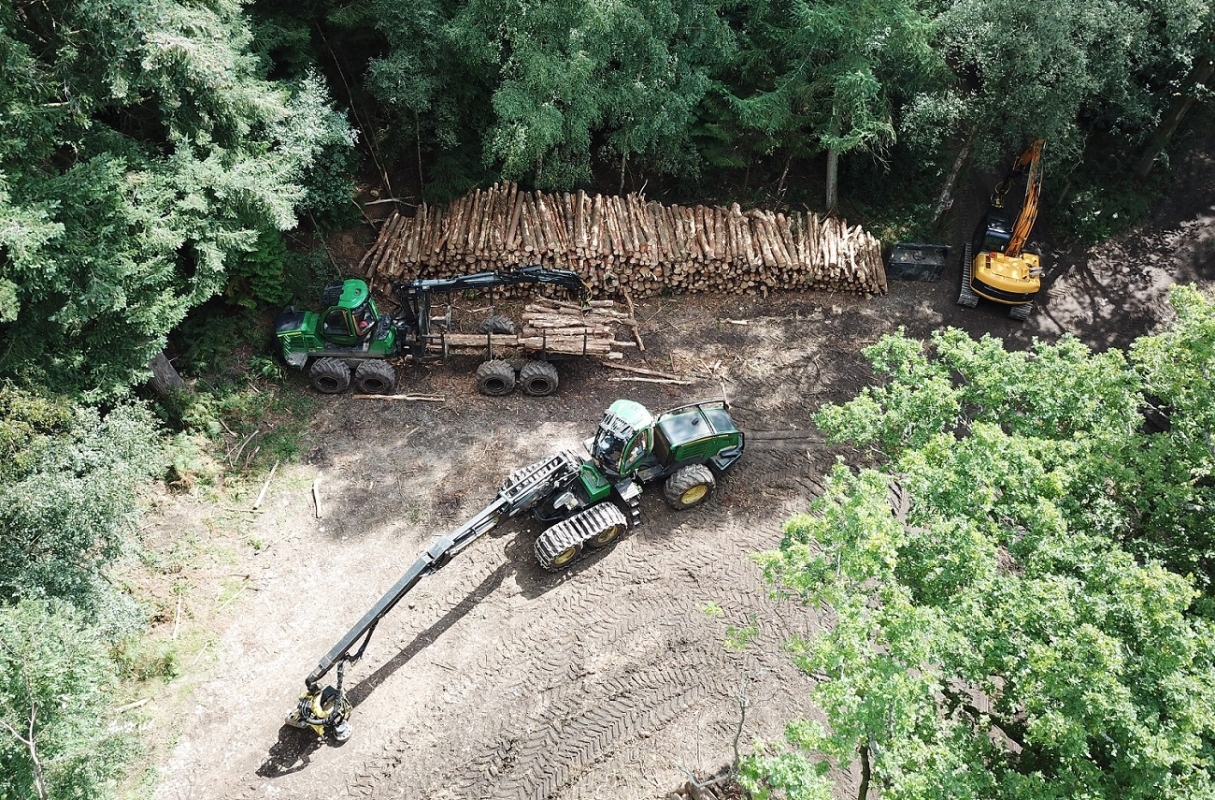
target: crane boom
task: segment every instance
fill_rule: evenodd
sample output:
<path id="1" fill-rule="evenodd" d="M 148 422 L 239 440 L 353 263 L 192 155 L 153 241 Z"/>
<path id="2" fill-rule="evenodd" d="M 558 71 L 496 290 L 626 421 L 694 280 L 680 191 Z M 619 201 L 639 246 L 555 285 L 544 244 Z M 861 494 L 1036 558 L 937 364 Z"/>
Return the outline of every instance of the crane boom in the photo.
<path id="1" fill-rule="evenodd" d="M 411 590 L 424 578 L 447 564 L 450 560 L 504 520 L 532 507 L 537 500 L 548 495 L 556 484 L 573 479 L 578 473 L 579 457 L 568 451 L 561 451 L 547 458 L 512 472 L 503 483 L 494 500 L 480 512 L 451 532 L 435 540 L 401 577 L 327 653 L 305 680 L 308 691 L 315 694 L 319 683 L 338 662 L 355 662 L 361 657 L 378 623 Z M 361 638 L 363 642 L 356 652 L 350 653 Z"/>

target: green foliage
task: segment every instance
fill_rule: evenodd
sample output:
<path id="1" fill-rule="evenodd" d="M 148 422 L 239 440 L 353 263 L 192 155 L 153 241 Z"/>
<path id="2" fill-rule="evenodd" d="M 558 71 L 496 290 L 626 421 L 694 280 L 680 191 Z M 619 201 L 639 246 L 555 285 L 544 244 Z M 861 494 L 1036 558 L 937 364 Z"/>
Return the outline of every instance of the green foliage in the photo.
<path id="1" fill-rule="evenodd" d="M 1142 138 L 1151 129 L 1156 115 L 1168 104 L 1168 93 L 1160 91 L 1162 82 L 1179 80 L 1203 45 L 1203 25 L 1210 26 L 1209 5 L 1199 0 L 1114 1 L 1098 4 L 1077 0 L 1034 5 L 972 0 L 949 4 L 940 17 L 942 36 L 940 49 L 966 84 L 966 89 L 953 88 L 921 103 L 924 114 L 916 123 L 931 127 L 929 116 L 944 122 L 946 108 L 955 111 L 958 124 L 954 130 L 974 137 L 974 151 L 980 164 L 998 164 L 1036 138 L 1046 138 L 1052 163 L 1073 164 L 1081 159 L 1090 127 L 1118 131 Z"/>
<path id="2" fill-rule="evenodd" d="M 188 491 L 200 484 L 213 484 L 220 474 L 219 465 L 208 454 L 208 442 L 199 435 L 182 432 L 174 435 L 167 444 L 169 466 L 166 476 L 167 484 L 176 489 Z"/>
<path id="3" fill-rule="evenodd" d="M 5 384 L 0 386 L 0 479 L 12 479 L 26 473 L 36 458 L 37 448 L 48 437 L 69 430 L 73 419 L 70 407 L 59 398 L 45 397 Z"/>
<path id="4" fill-rule="evenodd" d="M 762 792 L 822 793 L 827 762 L 844 767 L 864 758 L 883 798 L 1186 798 L 1215 796 L 1215 697 L 1202 688 L 1215 680 L 1215 628 L 1210 621 L 1210 589 L 1211 427 L 1215 422 L 1210 371 L 1215 345 L 1213 304 L 1192 289 L 1180 288 L 1173 297 L 1179 320 L 1165 334 L 1139 340 L 1130 353 L 1093 354 L 1073 338 L 1013 354 L 989 337 L 977 341 L 956 330 L 939 331 L 926 346 L 897 334 L 865 350 L 884 383 L 842 406 L 824 406 L 815 420 L 833 440 L 871 446 L 884 468 L 855 471 L 839 464 L 808 513 L 787 521 L 780 549 L 760 556 L 766 575 L 782 589 L 829 613 L 834 626 L 819 638 L 791 643 L 797 663 L 817 681 L 811 697 L 827 716 L 827 727 L 795 722 L 786 733 L 791 750 L 759 752 L 744 768 L 750 784 Z M 1139 409 L 1149 395 L 1170 410 L 1171 427 L 1163 433 L 1146 433 Z M 892 482 L 911 498 L 905 520 L 891 513 Z"/>
<path id="5" fill-rule="evenodd" d="M 759 633 L 756 615 L 752 614 L 749 618 L 748 624 L 744 626 L 737 626 L 731 625 L 727 627 L 724 644 L 728 650 L 741 651 L 745 650 L 747 646 Z"/>
<path id="6" fill-rule="evenodd" d="M 931 46 L 935 26 L 927 10 L 905 0 L 867 0 L 863 2 L 808 2 L 797 0 L 791 3 L 752 3 L 753 25 L 748 27 L 748 51 L 745 56 L 752 76 L 768 79 L 759 83 L 743 82 L 734 103 L 743 124 L 775 136 L 781 145 L 799 154 L 818 150 L 883 152 L 894 142 L 896 109 L 901 99 L 940 85 L 949 76 L 942 58 Z"/>
<path id="7" fill-rule="evenodd" d="M 1163 191 L 1160 172 L 1149 182 L 1125 180 L 1133 166 L 1123 162 L 1118 153 L 1099 150 L 1090 146 L 1092 157 L 1069 174 L 1064 182 L 1048 192 L 1043 202 L 1049 208 L 1053 231 L 1068 239 L 1087 245 L 1099 243 L 1127 230 L 1148 216 L 1153 203 L 1158 200 Z"/>
<path id="8" fill-rule="evenodd" d="M 180 674 L 181 668 L 178 658 L 177 643 L 170 639 L 146 637 L 140 638 L 133 637 L 122 642 L 115 652 L 115 661 L 120 675 L 126 680 L 142 683 L 153 680 L 167 682 Z"/>
<path id="9" fill-rule="evenodd" d="M 0 310 L 9 322 L 0 332 L 0 374 L 74 393 L 88 400 L 116 398 L 146 377 L 149 358 L 163 347 L 166 335 L 192 307 L 223 289 L 233 258 L 254 248 L 259 230 L 294 226 L 294 207 L 309 200 L 305 184 L 320 153 L 349 144 L 351 135 L 341 116 L 327 107 L 321 82 L 310 77 L 291 87 L 261 80 L 239 3 L 223 0 L 203 4 L 138 0 L 74 3 L 55 1 L 0 10 L 0 50 L 6 54 L 6 79 L 0 89 L 6 115 L 0 138 L 0 251 Z"/>
<path id="10" fill-rule="evenodd" d="M 1141 556 L 1160 559 L 1176 572 L 1190 576 L 1203 591 L 1202 608 L 1215 619 L 1215 526 L 1210 522 L 1215 514 L 1215 445 L 1212 441 L 1215 419 L 1215 302 L 1191 287 L 1175 287 L 1169 297 L 1178 321 L 1164 333 L 1139 339 L 1131 348 L 1130 361 L 1141 379 L 1146 400 L 1159 406 L 1168 415 L 1168 430 L 1134 439 L 1122 449 L 1126 469 L 1118 473 L 1117 499 L 1130 505 L 1132 524 L 1123 528 L 1124 545 Z"/>
<path id="11" fill-rule="evenodd" d="M 356 219 L 357 209 L 353 201 L 357 157 L 354 147 L 358 137 L 344 113 L 335 109 L 330 102 L 323 81 L 315 72 L 308 71 L 287 104 L 287 117 L 295 126 L 287 140 L 295 143 L 297 163 L 302 167 L 299 178 L 304 191 L 297 210 L 323 229 L 348 225 Z"/>
<path id="12" fill-rule="evenodd" d="M 267 334 L 261 313 L 248 306 L 227 306 L 213 302 L 200 307 L 182 322 L 172 340 L 173 345 L 181 350 L 179 357 L 174 361 L 182 375 L 222 377 L 228 380 L 236 379 L 242 371 L 243 365 L 238 355 L 241 350 L 264 349 Z"/>
<path id="13" fill-rule="evenodd" d="M 104 798 L 113 796 L 113 782 L 134 753 L 131 740 L 114 726 L 108 716 L 115 703 L 116 670 L 104 644 L 69 606 L 27 599 L 13 605 L 0 605 L 0 798 L 38 798 L 39 783 L 48 798 Z"/>
<path id="14" fill-rule="evenodd" d="M 726 47 L 729 41 L 708 4 L 657 0 L 603 4 L 566 0 L 538 5 L 509 3 L 496 27 L 508 46 L 497 64 L 503 79 L 492 95 L 496 121 L 487 135 L 487 155 L 500 163 L 505 178 L 531 178 L 540 186 L 560 189 L 590 182 L 595 153 L 615 161 L 637 157 L 661 172 L 687 171 L 691 156 L 688 135 L 695 107 L 709 87 L 703 50 L 710 41 Z"/>
<path id="15" fill-rule="evenodd" d="M 134 527 L 138 515 L 137 488 L 150 477 L 162 475 L 166 463 L 154 420 L 147 410 L 137 406 L 119 406 L 103 416 L 97 410 L 77 408 L 69 420 L 57 420 L 53 434 L 36 435 L 21 445 L 0 486 L 0 600 L 10 601 L 23 596 L 63 598 L 85 608 L 93 608 L 103 592 L 101 569 L 120 553 Z M 35 425 L 39 410 L 34 403 L 25 406 L 32 409 Z"/>
<path id="16" fill-rule="evenodd" d="M 261 232 L 254 248 L 234 259 L 224 296 L 229 303 L 250 309 L 268 306 L 279 307 L 286 305 L 291 299 L 291 293 L 286 284 L 285 266 L 287 255 L 287 247 L 283 235 L 275 229 Z"/>

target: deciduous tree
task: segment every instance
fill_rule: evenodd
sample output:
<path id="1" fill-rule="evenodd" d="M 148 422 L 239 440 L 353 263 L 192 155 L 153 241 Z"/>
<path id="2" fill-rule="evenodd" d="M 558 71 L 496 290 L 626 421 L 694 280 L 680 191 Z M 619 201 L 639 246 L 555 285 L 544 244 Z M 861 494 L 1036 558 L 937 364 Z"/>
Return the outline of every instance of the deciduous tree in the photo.
<path id="1" fill-rule="evenodd" d="M 787 731 L 792 749 L 760 755 L 751 764 L 751 779 L 759 790 L 826 791 L 827 763 L 854 764 L 884 798 L 1194 798 L 1215 796 L 1215 699 L 1207 689 L 1215 678 L 1215 627 L 1211 624 L 1209 572 L 1212 445 L 1211 363 L 1215 333 L 1212 302 L 1184 287 L 1173 294 L 1179 320 L 1167 333 L 1139 340 L 1128 358 L 1118 351 L 1094 354 L 1073 338 L 1012 353 L 990 336 L 977 341 L 954 329 L 938 333 L 926 344 L 891 336 L 865 351 L 884 381 L 843 406 L 826 406 L 815 419 L 832 438 L 873 448 L 874 465 L 856 470 L 839 464 L 808 513 L 788 521 L 780 549 L 761 557 L 768 577 L 822 612 L 831 629 L 816 639 L 793 643 L 798 663 L 817 680 L 812 697 L 826 713 L 826 725 L 796 722 Z M 1147 430 L 1142 409 L 1149 396 L 1169 410 L 1168 431 Z"/>
<path id="2" fill-rule="evenodd" d="M 112 796 L 112 784 L 130 751 L 130 742 L 120 733 L 109 716 L 114 707 L 115 665 L 105 645 L 70 606 L 26 599 L 13 605 L 0 604 L 0 796 L 11 798 L 100 798 Z"/>

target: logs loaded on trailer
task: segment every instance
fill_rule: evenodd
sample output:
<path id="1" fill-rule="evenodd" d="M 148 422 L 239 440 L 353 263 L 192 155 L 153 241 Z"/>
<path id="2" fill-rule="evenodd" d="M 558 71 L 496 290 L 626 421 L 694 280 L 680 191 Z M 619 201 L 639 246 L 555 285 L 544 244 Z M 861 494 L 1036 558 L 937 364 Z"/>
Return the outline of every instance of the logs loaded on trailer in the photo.
<path id="1" fill-rule="evenodd" d="M 616 324 L 635 325 L 633 317 L 616 309 L 613 301 L 591 301 L 586 308 L 548 298 L 539 297 L 524 306 L 521 329 L 513 333 L 514 324 L 506 320 L 485 326 L 494 329 L 476 333 L 451 333 L 438 330 L 431 335 L 430 346 L 433 351 L 445 353 L 471 351 L 484 352 L 488 347 L 496 350 L 516 350 L 552 354 L 620 358 L 620 348 L 636 348 L 636 342 L 616 340 Z"/>
<path id="2" fill-rule="evenodd" d="M 724 207 L 663 205 L 636 193 L 625 196 L 590 195 L 584 192 L 549 194 L 522 190 L 512 182 L 473 192 L 442 207 L 420 204 L 412 215 L 395 213 L 383 223 L 376 241 L 360 262 L 358 272 L 382 287 L 406 278 L 454 275 L 476 270 L 508 271 L 528 264 L 575 271 L 583 278 L 593 297 L 645 297 L 674 292 L 758 293 L 786 290 L 814 290 L 883 295 L 888 289 L 880 242 L 861 228 L 836 217 Z"/>

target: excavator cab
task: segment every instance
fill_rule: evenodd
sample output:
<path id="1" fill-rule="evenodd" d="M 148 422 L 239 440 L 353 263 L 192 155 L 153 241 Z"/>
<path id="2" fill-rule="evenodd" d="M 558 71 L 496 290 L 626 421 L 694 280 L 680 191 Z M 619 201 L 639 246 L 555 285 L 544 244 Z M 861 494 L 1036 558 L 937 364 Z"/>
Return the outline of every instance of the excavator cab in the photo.
<path id="1" fill-rule="evenodd" d="M 981 224 L 975 231 L 974 253 L 988 252 L 1005 253 L 1012 234 L 1012 219 L 1008 213 L 997 209 L 992 209 L 985 216 Z"/>

